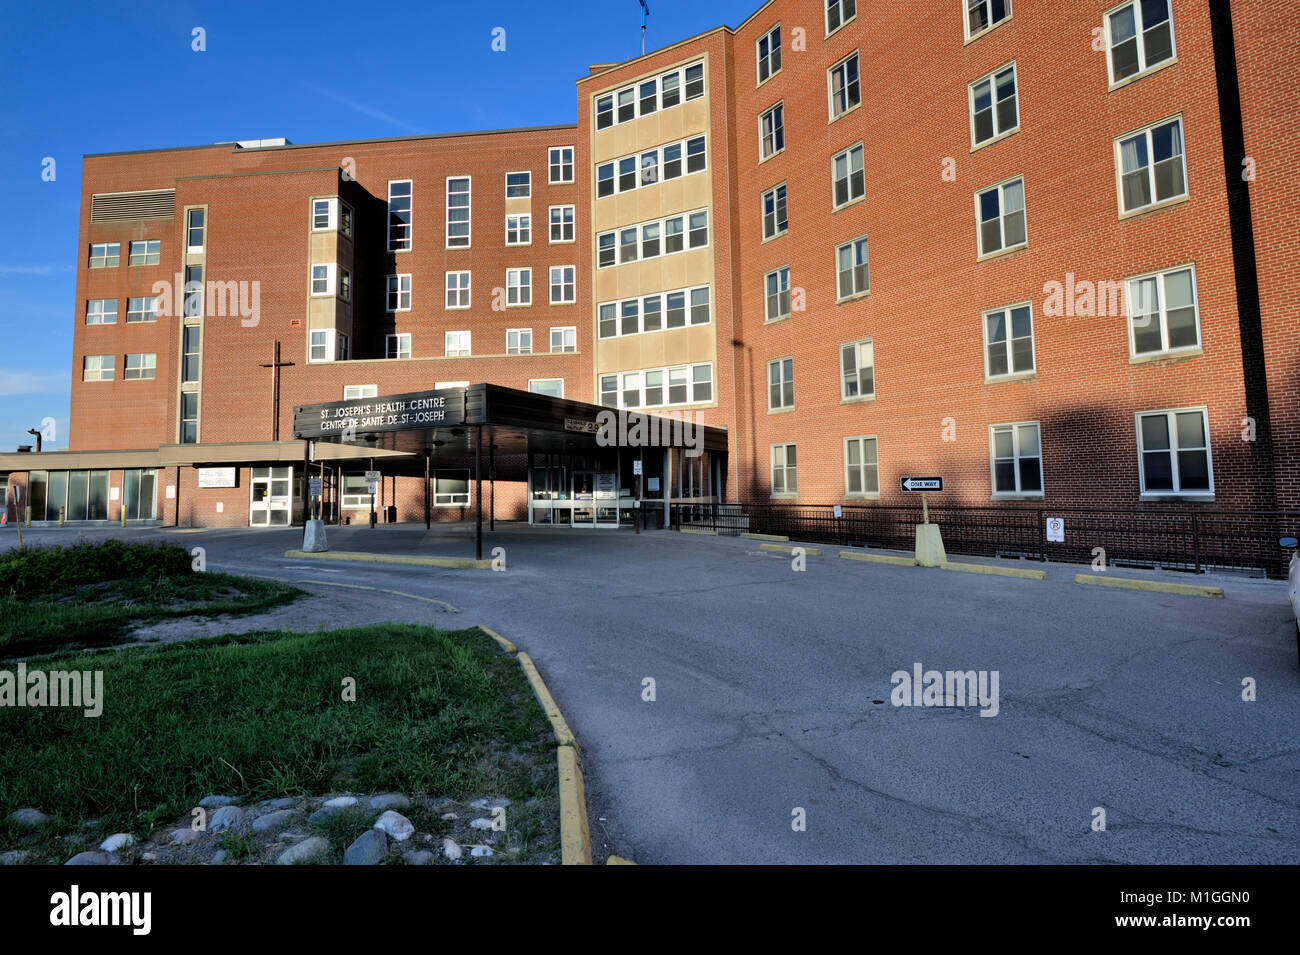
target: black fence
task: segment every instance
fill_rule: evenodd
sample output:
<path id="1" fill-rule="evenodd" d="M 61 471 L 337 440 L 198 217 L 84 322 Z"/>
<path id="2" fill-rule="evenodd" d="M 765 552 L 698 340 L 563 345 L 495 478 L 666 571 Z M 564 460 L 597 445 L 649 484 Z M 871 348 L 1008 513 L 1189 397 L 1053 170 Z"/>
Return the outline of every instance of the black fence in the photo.
<path id="1" fill-rule="evenodd" d="M 1192 572 L 1227 571 L 1277 578 L 1286 578 L 1290 552 L 1279 545 L 1279 537 L 1300 535 L 1300 511 L 1274 511 L 945 506 L 929 506 L 930 521 L 941 525 L 946 552 L 956 555 L 987 556 L 1079 563 L 1102 561 L 1108 566 L 1148 567 Z M 752 533 L 785 536 L 794 540 L 857 547 L 910 550 L 914 548 L 914 526 L 923 521 L 920 503 L 913 506 L 846 506 L 822 505 L 743 504 L 675 504 L 670 507 L 670 526 L 716 530 L 720 534 Z M 1049 540 L 1048 520 L 1061 520 L 1061 540 Z"/>

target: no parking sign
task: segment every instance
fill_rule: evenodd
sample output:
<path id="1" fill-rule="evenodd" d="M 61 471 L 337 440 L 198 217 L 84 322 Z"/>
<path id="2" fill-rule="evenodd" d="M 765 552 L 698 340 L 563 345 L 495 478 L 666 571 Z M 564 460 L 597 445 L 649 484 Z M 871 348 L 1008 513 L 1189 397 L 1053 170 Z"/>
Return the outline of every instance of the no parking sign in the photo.
<path id="1" fill-rule="evenodd" d="M 1064 520 L 1061 518 L 1052 518 L 1046 519 L 1046 541 L 1053 542 L 1063 543 L 1065 539 Z"/>

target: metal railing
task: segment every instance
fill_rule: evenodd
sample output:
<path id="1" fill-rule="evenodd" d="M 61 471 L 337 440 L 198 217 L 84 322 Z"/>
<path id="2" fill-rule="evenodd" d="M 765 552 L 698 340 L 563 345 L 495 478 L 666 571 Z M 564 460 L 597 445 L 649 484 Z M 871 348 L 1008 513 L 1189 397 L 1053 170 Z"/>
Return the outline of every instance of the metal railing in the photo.
<path id="1" fill-rule="evenodd" d="M 1286 578 L 1290 553 L 1278 545 L 1279 538 L 1300 533 L 1300 511 L 1182 510 L 1177 509 L 930 505 L 930 521 L 941 526 L 946 552 L 960 555 L 1006 557 L 1076 563 L 1104 562 L 1106 566 L 1148 567 L 1192 572 L 1227 571 L 1277 578 Z M 721 534 L 757 533 L 785 536 L 795 540 L 858 547 L 910 550 L 914 547 L 914 526 L 923 520 L 919 501 L 916 505 L 840 506 L 836 517 L 836 505 L 732 504 L 671 504 L 670 525 L 714 530 Z M 1047 519 L 1063 520 L 1063 540 L 1048 540 Z"/>

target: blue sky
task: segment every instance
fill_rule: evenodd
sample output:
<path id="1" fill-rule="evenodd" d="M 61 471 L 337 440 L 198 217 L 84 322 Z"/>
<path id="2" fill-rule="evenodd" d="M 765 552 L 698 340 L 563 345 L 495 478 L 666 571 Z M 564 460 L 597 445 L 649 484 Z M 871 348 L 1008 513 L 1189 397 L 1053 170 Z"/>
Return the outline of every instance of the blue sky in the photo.
<path id="1" fill-rule="evenodd" d="M 74 320 L 81 160 L 83 154 L 281 136 L 300 143 L 575 122 L 577 80 L 591 63 L 630 59 L 640 52 L 638 0 L 498 0 L 476 3 L 357 4 L 356 0 L 311 2 L 136 2 L 8 4 L 0 34 L 0 174 L 7 185 L 7 202 L 0 206 L 0 451 L 35 441 L 25 433 L 48 417 L 56 421 L 57 439 L 46 448 L 66 447 Z M 721 24 L 735 26 L 762 4 L 762 0 L 650 0 L 648 51 Z M 505 28 L 506 51 L 491 51 L 493 28 Z M 191 50 L 194 27 L 206 30 L 206 51 Z M 53 182 L 41 179 L 46 156 L 55 159 Z"/>

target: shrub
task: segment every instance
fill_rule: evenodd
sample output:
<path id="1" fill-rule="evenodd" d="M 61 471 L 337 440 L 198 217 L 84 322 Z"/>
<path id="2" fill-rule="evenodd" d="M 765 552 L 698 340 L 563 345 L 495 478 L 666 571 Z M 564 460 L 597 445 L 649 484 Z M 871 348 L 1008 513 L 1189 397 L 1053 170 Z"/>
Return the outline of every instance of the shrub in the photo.
<path id="1" fill-rule="evenodd" d="M 122 579 L 189 575 L 192 571 L 190 556 L 184 548 L 170 543 L 141 543 L 109 539 L 98 543 L 83 541 L 63 546 L 39 546 L 0 554 L 0 594 L 10 594 L 21 599 L 33 599 L 63 593 L 83 585 Z"/>

